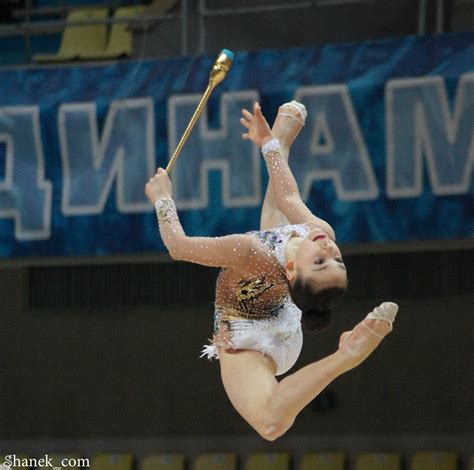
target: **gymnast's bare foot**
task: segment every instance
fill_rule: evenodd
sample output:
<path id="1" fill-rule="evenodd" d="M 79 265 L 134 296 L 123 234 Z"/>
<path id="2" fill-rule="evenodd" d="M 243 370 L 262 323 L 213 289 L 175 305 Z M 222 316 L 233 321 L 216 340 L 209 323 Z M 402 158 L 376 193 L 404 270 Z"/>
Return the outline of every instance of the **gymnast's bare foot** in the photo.
<path id="1" fill-rule="evenodd" d="M 279 109 L 277 117 L 273 125 L 272 132 L 279 141 L 282 148 L 287 149 L 290 147 L 304 125 L 307 113 L 304 105 L 293 100 L 292 102 L 283 104 Z"/>

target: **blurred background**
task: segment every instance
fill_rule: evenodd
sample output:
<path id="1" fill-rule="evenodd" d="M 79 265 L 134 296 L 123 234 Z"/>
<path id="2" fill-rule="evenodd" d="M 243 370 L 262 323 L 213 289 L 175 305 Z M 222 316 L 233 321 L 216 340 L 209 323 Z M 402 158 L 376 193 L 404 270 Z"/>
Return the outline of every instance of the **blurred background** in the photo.
<path id="1" fill-rule="evenodd" d="M 54 454 L 57 467 L 64 455 L 74 459 L 69 466 L 100 470 L 225 469 L 415 469 L 474 469 L 474 241 L 472 163 L 474 159 L 474 2 L 470 0 L 241 0 L 157 0 L 140 2 L 111 0 L 1 0 L 0 5 L 0 367 L 0 454 L 36 458 Z M 235 413 L 221 385 L 218 363 L 198 358 L 200 349 L 212 333 L 213 298 L 217 270 L 170 260 L 160 240 L 155 217 L 144 198 L 141 185 L 157 165 L 165 166 L 205 86 L 211 64 L 223 46 L 235 52 L 235 62 L 179 158 L 173 174 L 178 206 L 187 234 L 216 236 L 256 229 L 266 176 L 260 156 L 239 141 L 238 109 L 258 98 L 271 121 L 280 103 L 297 97 L 311 112 L 291 164 L 309 207 L 335 227 L 348 269 L 350 289 L 328 332 L 307 336 L 295 369 L 334 352 L 339 336 L 383 300 L 394 300 L 401 306 L 394 331 L 362 366 L 335 381 L 301 413 L 290 432 L 275 442 L 265 442 Z M 217 133 L 227 113 L 232 119 L 224 138 Z M 198 185 L 196 176 L 206 161 L 211 171 Z M 221 160 L 228 161 L 232 182 L 226 180 Z M 28 461 L 17 468 L 41 466 Z M 324 154 L 330 163 L 313 160 Z"/>

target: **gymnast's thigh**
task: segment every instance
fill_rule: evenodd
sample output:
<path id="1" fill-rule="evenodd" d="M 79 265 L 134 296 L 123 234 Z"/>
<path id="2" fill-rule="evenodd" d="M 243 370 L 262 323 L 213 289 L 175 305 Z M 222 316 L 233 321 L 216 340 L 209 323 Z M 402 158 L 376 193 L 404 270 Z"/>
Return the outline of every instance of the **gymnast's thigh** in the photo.
<path id="1" fill-rule="evenodd" d="M 258 351 L 248 350 L 227 350 L 219 348 L 219 359 L 223 384 L 230 401 L 243 418 L 253 426 L 258 426 L 262 415 L 262 411 L 266 409 L 268 401 L 278 383 L 275 377 L 276 365 L 272 358 Z"/>

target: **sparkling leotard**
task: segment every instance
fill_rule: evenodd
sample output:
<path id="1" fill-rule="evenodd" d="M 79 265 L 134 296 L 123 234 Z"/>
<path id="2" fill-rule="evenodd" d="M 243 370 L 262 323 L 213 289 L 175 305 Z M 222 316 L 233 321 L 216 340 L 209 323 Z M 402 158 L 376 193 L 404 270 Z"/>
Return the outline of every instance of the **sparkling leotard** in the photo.
<path id="1" fill-rule="evenodd" d="M 299 355 L 302 347 L 301 312 L 294 304 L 289 296 L 286 277 L 284 272 L 286 265 L 284 250 L 289 239 L 293 236 L 305 237 L 309 232 L 307 224 L 279 226 L 267 231 L 254 231 L 247 233 L 258 240 L 272 261 L 265 263 L 258 275 L 238 279 L 227 269 L 222 270 L 218 278 L 216 292 L 216 307 L 214 317 L 214 340 L 203 349 L 203 354 L 210 359 L 219 357 L 218 347 L 230 347 L 234 349 L 248 349 L 260 351 L 274 359 L 277 367 L 276 375 L 283 374 L 293 366 Z"/>
<path id="2" fill-rule="evenodd" d="M 218 357 L 218 347 L 240 349 L 255 349 L 273 357 L 277 365 L 277 375 L 283 373 L 293 365 L 299 354 L 302 342 L 300 321 L 301 311 L 290 301 L 285 273 L 284 247 L 292 234 L 305 237 L 311 228 L 319 227 L 324 230 L 333 238 L 333 232 L 327 223 L 314 216 L 298 198 L 292 197 L 299 194 L 293 177 L 288 178 L 287 163 L 280 154 L 278 140 L 270 142 L 263 151 L 269 173 L 280 186 L 280 207 L 286 207 L 283 211 L 295 225 L 283 226 L 267 231 L 220 237 L 187 237 L 182 228 L 173 201 L 170 197 L 157 200 L 156 207 L 161 236 L 171 256 L 175 259 L 222 268 L 216 285 L 215 319 L 214 337 L 211 344 L 205 347 L 204 354 L 210 357 Z"/>

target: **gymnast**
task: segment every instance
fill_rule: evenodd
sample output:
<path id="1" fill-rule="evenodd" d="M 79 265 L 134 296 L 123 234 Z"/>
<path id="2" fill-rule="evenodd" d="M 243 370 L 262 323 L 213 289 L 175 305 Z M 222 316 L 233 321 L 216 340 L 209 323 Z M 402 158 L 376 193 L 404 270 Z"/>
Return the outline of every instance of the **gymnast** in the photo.
<path id="1" fill-rule="evenodd" d="M 360 364 L 368 357 L 391 330 L 398 306 L 388 301 L 377 307 L 350 331 L 344 332 L 340 338 L 338 348 L 333 354 L 306 366 L 278 381 L 275 377 L 285 373 L 296 363 L 302 347 L 302 329 L 313 331 L 325 329 L 332 319 L 331 309 L 343 296 L 347 286 L 346 268 L 335 240 L 335 233 L 328 223 L 313 215 L 301 199 L 296 182 L 288 165 L 289 148 L 304 124 L 306 113 L 303 105 L 294 101 L 281 106 L 272 130 L 263 116 L 259 105 L 255 103 L 252 113 L 243 109 L 241 123 L 247 131 L 241 136 L 261 147 L 269 175 L 269 183 L 262 208 L 260 231 L 217 237 L 189 237 L 183 232 L 172 197 L 172 185 L 166 172 L 161 167 L 145 186 L 145 193 L 156 209 L 161 236 L 172 258 L 214 267 L 222 268 L 217 278 L 213 343 L 204 347 L 203 356 L 219 358 L 223 384 L 230 401 L 238 412 L 264 439 L 272 441 L 283 435 L 292 425 L 299 412 L 336 378 Z"/>

